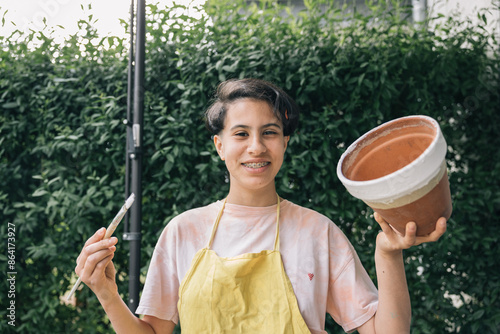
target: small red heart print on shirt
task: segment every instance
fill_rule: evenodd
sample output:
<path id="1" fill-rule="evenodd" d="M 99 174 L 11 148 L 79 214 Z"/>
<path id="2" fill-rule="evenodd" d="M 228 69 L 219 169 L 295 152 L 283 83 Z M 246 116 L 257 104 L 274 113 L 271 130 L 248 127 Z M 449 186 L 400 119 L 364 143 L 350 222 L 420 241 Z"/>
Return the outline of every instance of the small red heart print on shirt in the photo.
<path id="1" fill-rule="evenodd" d="M 308 272 L 308 276 L 311 282 L 312 278 L 313 280 L 314 274 L 310 273 L 309 274 Z"/>

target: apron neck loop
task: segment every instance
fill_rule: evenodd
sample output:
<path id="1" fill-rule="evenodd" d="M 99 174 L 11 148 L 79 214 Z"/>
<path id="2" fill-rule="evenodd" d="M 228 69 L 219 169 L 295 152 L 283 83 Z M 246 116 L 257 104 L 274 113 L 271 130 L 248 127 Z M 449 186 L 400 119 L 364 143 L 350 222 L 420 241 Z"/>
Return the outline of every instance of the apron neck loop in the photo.
<path id="1" fill-rule="evenodd" d="M 225 205 L 227 201 L 227 196 L 224 200 L 221 208 L 214 223 L 210 238 L 206 248 L 209 249 L 211 248 L 215 235 L 217 229 L 225 207 Z M 280 207 L 280 198 L 278 194 L 277 195 L 277 203 L 276 224 L 276 235 L 275 239 L 274 248 L 275 251 L 279 251 L 280 246 L 279 237 L 279 229 Z"/>
<path id="2" fill-rule="evenodd" d="M 210 249 L 212 245 L 213 240 L 220 221 L 222 215 L 227 201 L 227 197 L 226 197 L 223 202 L 222 206 L 215 221 L 213 226 L 212 231 L 207 247 L 207 249 Z"/>
<path id="3" fill-rule="evenodd" d="M 280 198 L 278 194 L 277 197 L 277 210 L 276 217 L 277 215 L 276 222 L 276 235 L 275 239 L 274 250 L 279 252 L 280 248 L 279 235 L 279 227 L 280 209 Z"/>

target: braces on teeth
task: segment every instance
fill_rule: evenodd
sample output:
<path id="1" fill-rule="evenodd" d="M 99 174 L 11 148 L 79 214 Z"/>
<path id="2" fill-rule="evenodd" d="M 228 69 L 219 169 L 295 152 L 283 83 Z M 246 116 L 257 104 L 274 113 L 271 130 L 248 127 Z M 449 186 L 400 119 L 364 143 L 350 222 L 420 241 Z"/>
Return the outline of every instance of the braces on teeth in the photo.
<path id="1" fill-rule="evenodd" d="M 246 166 L 252 168 L 259 168 L 265 166 L 269 164 L 269 162 L 261 162 L 259 163 L 251 163 L 243 164 Z"/>

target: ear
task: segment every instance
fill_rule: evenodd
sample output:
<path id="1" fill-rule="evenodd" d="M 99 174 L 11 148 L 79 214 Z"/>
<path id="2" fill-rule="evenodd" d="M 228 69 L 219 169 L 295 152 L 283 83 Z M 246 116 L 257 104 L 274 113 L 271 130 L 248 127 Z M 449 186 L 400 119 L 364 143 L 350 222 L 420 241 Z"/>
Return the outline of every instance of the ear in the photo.
<path id="1" fill-rule="evenodd" d="M 286 151 L 288 143 L 290 139 L 290 136 L 284 136 L 284 150 Z"/>
<path id="2" fill-rule="evenodd" d="M 213 139 L 215 148 L 216 148 L 217 152 L 223 162 L 225 159 L 223 147 L 222 139 L 219 135 L 215 135 Z"/>

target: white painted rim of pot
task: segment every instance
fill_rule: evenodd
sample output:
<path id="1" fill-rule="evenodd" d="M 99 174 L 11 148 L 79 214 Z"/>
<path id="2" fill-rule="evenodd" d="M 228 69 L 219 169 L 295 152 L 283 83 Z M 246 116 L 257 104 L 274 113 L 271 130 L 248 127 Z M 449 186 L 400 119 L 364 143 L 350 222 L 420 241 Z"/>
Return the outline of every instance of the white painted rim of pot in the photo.
<path id="1" fill-rule="evenodd" d="M 447 149 L 447 145 L 437 121 L 428 116 L 422 115 L 416 115 L 403 117 L 384 123 L 369 131 L 360 137 L 353 143 L 349 147 L 342 155 L 337 166 L 337 174 L 340 180 L 351 195 L 366 202 L 377 203 L 385 205 L 389 205 L 400 198 L 408 195 L 415 191 L 424 187 L 439 174 L 442 168 Z M 436 130 L 436 135 L 431 143 L 425 151 L 416 159 L 404 167 L 392 173 L 376 179 L 365 181 L 354 181 L 345 177 L 342 172 L 342 167 L 344 160 L 349 154 L 355 150 L 360 142 L 372 133 L 378 131 L 392 123 L 407 119 L 416 119 L 423 120 L 431 124 Z"/>

